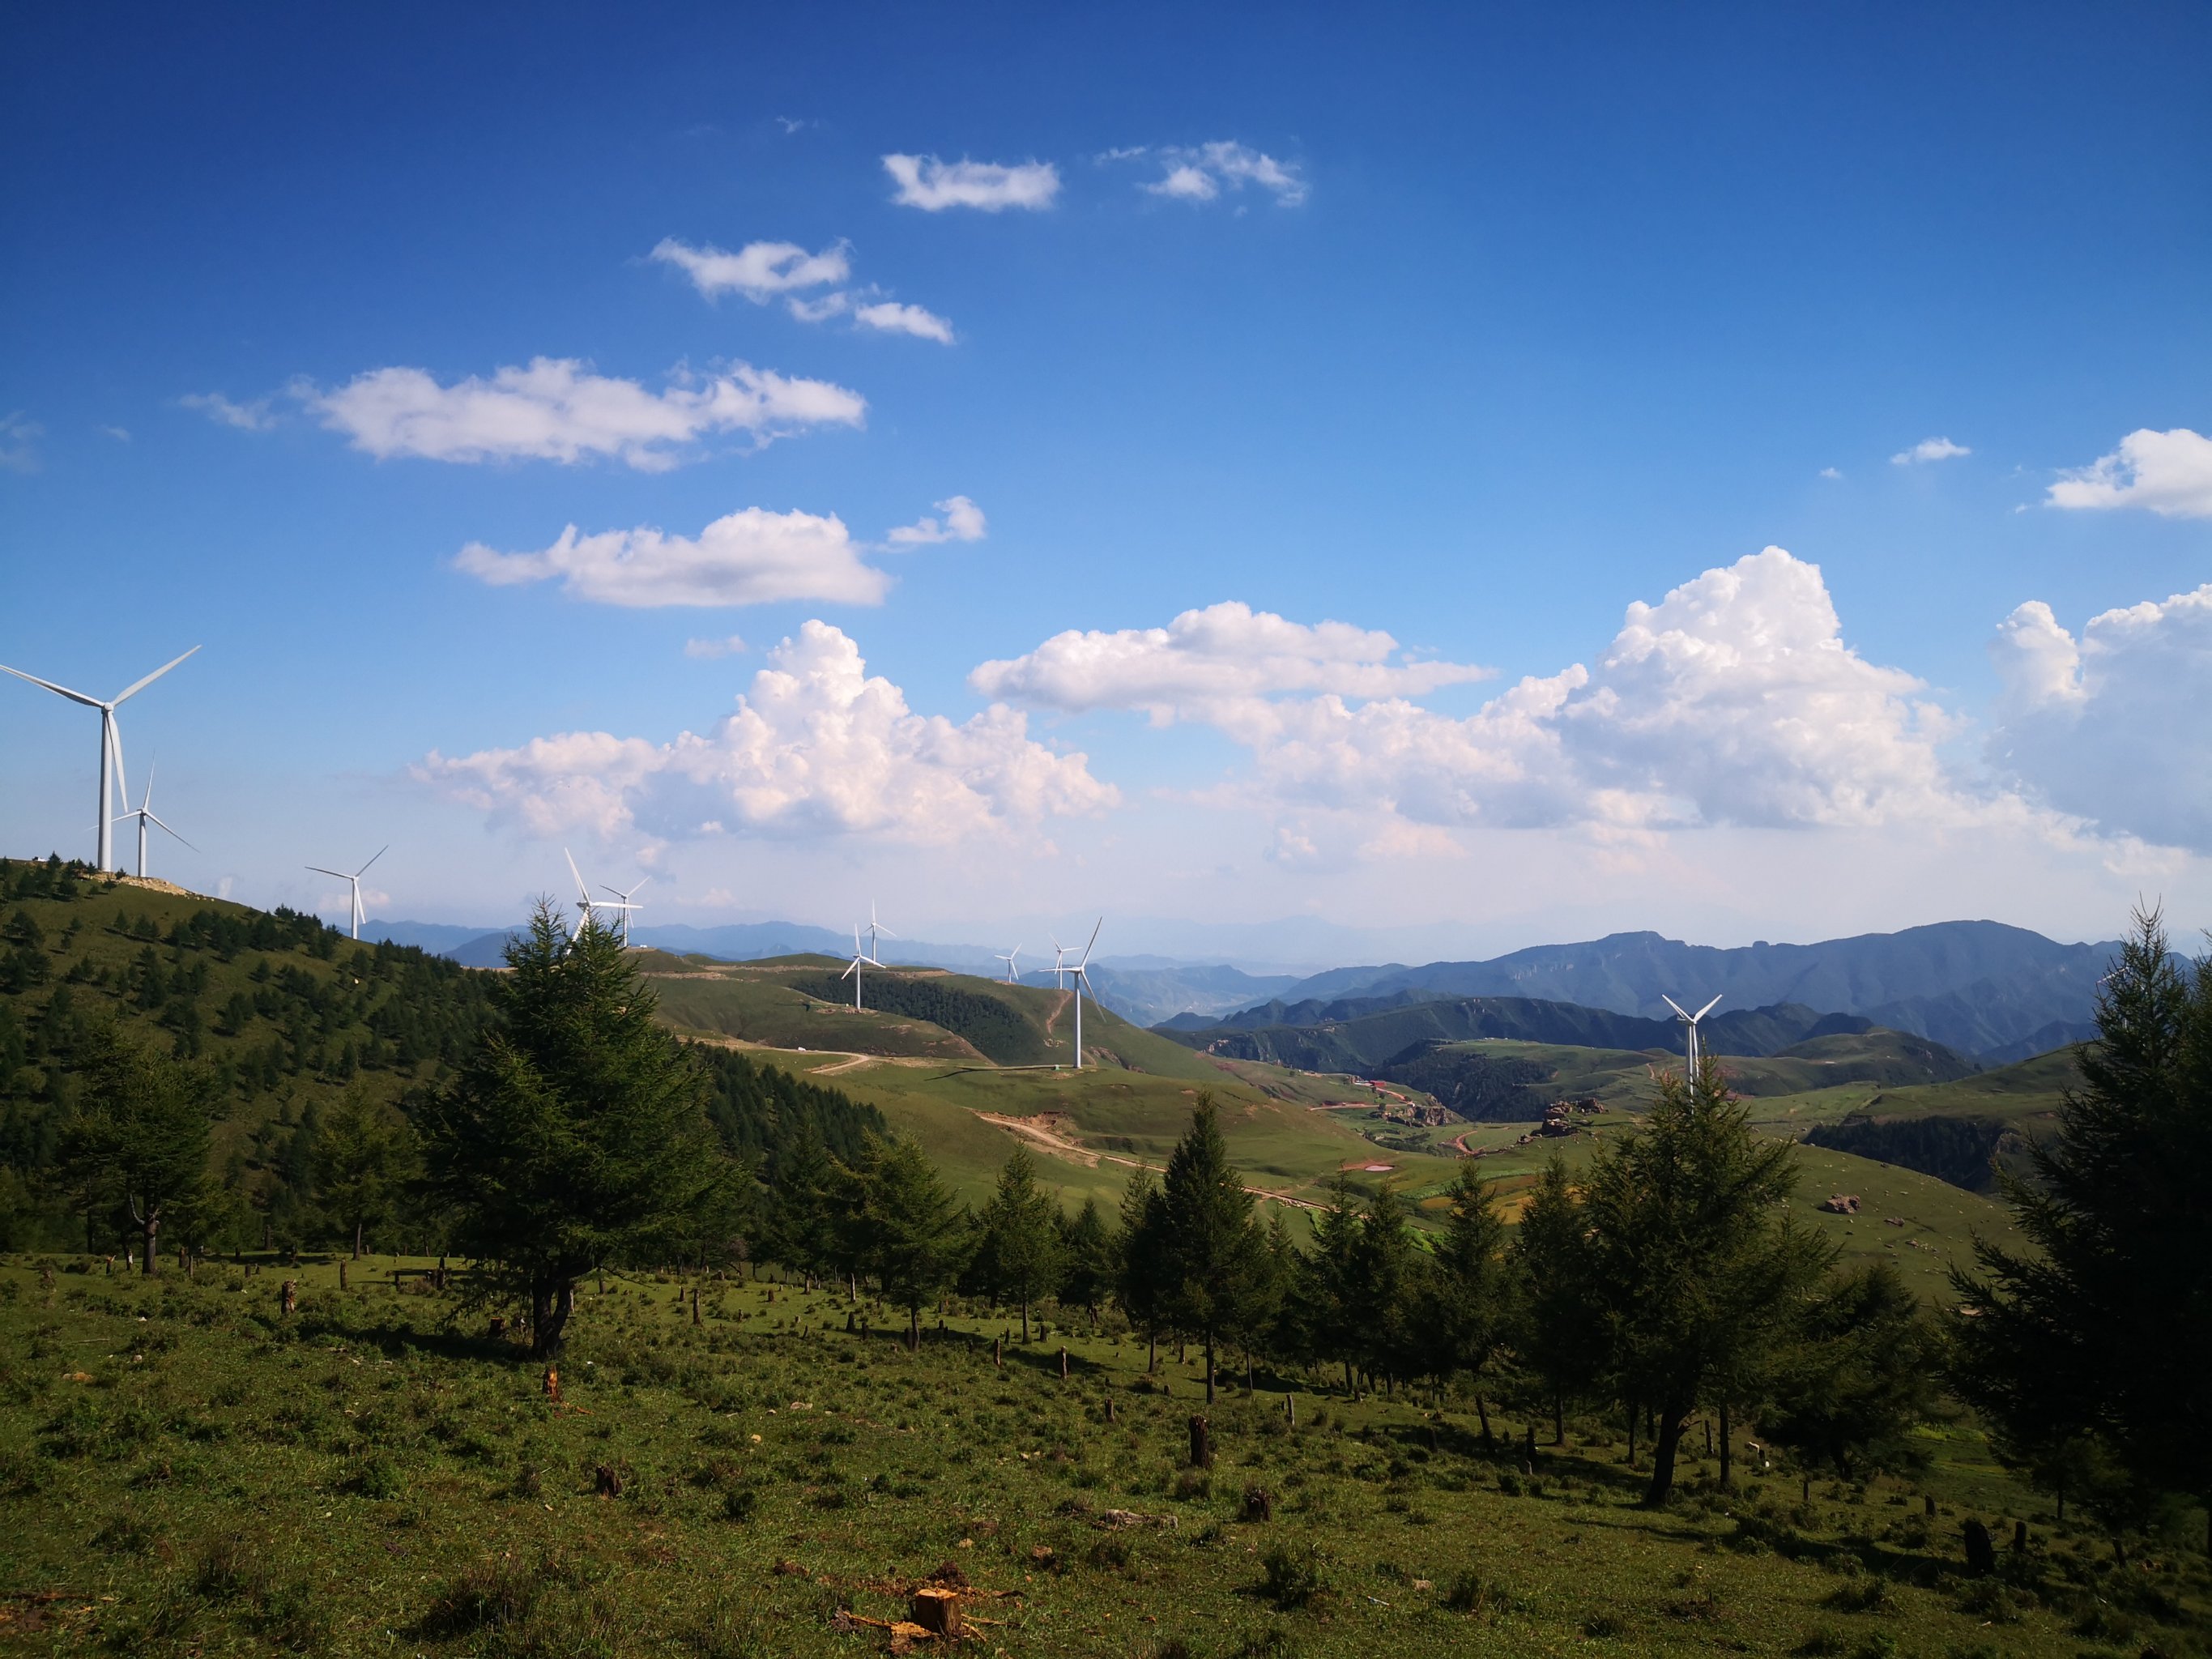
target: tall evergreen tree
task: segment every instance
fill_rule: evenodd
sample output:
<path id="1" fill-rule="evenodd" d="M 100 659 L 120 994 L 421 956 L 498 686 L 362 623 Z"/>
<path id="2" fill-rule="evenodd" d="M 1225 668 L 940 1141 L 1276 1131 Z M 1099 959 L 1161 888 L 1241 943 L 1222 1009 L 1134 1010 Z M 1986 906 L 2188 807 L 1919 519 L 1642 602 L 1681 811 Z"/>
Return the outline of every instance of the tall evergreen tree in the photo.
<path id="1" fill-rule="evenodd" d="M 1609 1381 L 1625 1406 L 1650 1410 L 1656 1428 L 1646 1503 L 1662 1506 L 1670 1496 L 1680 1435 L 1689 1414 L 1701 1405 L 1729 1406 L 1731 1390 L 1789 1340 L 1806 1297 L 1829 1267 L 1834 1253 L 1819 1237 L 1776 1215 L 1796 1182 L 1793 1146 L 1753 1136 L 1744 1108 L 1725 1088 L 1717 1064 L 1708 1059 L 1690 1079 L 1668 1074 L 1638 1133 L 1599 1152 L 1588 1170 L 1585 1208 L 1591 1253 L 1586 1282 L 1606 1320 Z"/>
<path id="2" fill-rule="evenodd" d="M 143 1274 L 157 1273 L 162 1225 L 183 1216 L 207 1189 L 212 1123 L 217 1109 L 210 1075 L 201 1068 L 139 1049 L 108 1025 L 92 1030 L 79 1056 L 84 1084 L 79 1108 L 64 1126 L 58 1149 L 57 1170 L 86 1210 L 112 1204 L 125 1210 L 140 1234 Z"/>
<path id="3" fill-rule="evenodd" d="M 1486 1440 L 1491 1434 L 1483 1392 L 1490 1373 L 1510 1342 L 1516 1322 L 1518 1275 L 1506 1253 L 1507 1229 L 1491 1185 L 1472 1161 L 1462 1164 L 1448 1192 L 1450 1205 L 1446 1227 L 1427 1281 L 1419 1331 L 1428 1352 L 1427 1370 L 1442 1379 L 1456 1374 L 1468 1376 L 1474 1391 Z"/>
<path id="4" fill-rule="evenodd" d="M 909 1312 L 909 1346 L 919 1350 L 921 1307 L 944 1293 L 957 1277 L 971 1248 L 967 1218 L 921 1148 L 910 1139 L 901 1138 L 874 1146 L 861 1173 L 854 1220 L 866 1267 L 879 1281 L 885 1298 Z"/>
<path id="5" fill-rule="evenodd" d="M 1166 1223 L 1156 1176 L 1148 1167 L 1139 1166 L 1129 1176 L 1120 1206 L 1118 1224 L 1114 1241 L 1115 1298 L 1133 1327 L 1144 1334 L 1148 1344 L 1147 1373 L 1157 1369 L 1158 1339 L 1166 1327 L 1167 1303 L 1165 1273 Z"/>
<path id="6" fill-rule="evenodd" d="M 1030 1341 L 1030 1313 L 1032 1304 L 1053 1294 L 1058 1288 L 1063 1263 L 1058 1204 L 1036 1185 L 1034 1162 L 1025 1148 L 1017 1146 L 1002 1168 L 994 1195 L 981 1215 L 977 1267 L 994 1300 L 1019 1305 L 1023 1344 Z"/>
<path id="7" fill-rule="evenodd" d="M 1200 1091 L 1189 1127 L 1170 1159 L 1159 1197 L 1165 1223 L 1161 1278 L 1170 1322 L 1201 1341 L 1205 1351 L 1207 1401 L 1215 1398 L 1215 1366 L 1218 1340 L 1244 1328 L 1265 1243 L 1252 1215 L 1253 1201 L 1230 1159 L 1211 1093 Z"/>
<path id="8" fill-rule="evenodd" d="M 1892 1262 L 1877 1261 L 1829 1278 L 1807 1306 L 1796 1340 L 1778 1356 L 1758 1423 L 1765 1441 L 1790 1448 L 1807 1467 L 1824 1466 L 1852 1479 L 1869 1468 L 1894 1470 L 1922 1467 L 1927 1459 L 1911 1433 L 1932 1411 L 1940 1374 L 1939 1342 L 1916 1297 Z"/>
<path id="9" fill-rule="evenodd" d="M 356 1261 L 362 1255 L 367 1230 L 392 1218 L 415 1164 L 414 1137 L 410 1125 L 357 1091 L 350 1091 L 323 1121 L 313 1152 L 315 1200 L 350 1236 L 352 1255 Z"/>
<path id="10" fill-rule="evenodd" d="M 1416 1336 L 1418 1304 L 1423 1298 L 1429 1262 L 1413 1237 L 1410 1206 L 1393 1180 L 1386 1177 L 1364 1206 L 1355 1258 L 1363 1355 L 1369 1371 L 1390 1379 L 1394 1385 L 1424 1370 L 1425 1344 Z"/>
<path id="11" fill-rule="evenodd" d="M 614 935 L 588 920 L 568 937 L 550 902 L 540 902 L 527 933 L 510 943 L 489 1024 L 459 1079 L 423 1109 L 424 1164 L 429 1185 L 452 1211 L 459 1248 L 495 1266 L 531 1305 L 533 1352 L 546 1358 L 560 1352 L 578 1280 L 603 1264 L 668 1258 L 734 1174 L 705 1115 L 706 1082 L 675 1037 L 652 1020 L 656 1000 Z"/>
<path id="12" fill-rule="evenodd" d="M 1115 1268 L 1113 1243 L 1095 1196 L 1088 1196 L 1073 1218 L 1064 1222 L 1061 1236 L 1063 1274 L 1058 1294 L 1062 1304 L 1083 1307 L 1095 1322 L 1099 1304 L 1112 1292 Z"/>
<path id="13" fill-rule="evenodd" d="M 1316 1360 L 1342 1364 L 1347 1396 L 1357 1395 L 1353 1366 L 1364 1357 L 1365 1347 L 1361 1225 L 1357 1200 L 1347 1176 L 1340 1171 L 1331 1182 L 1329 1204 L 1315 1219 L 1315 1249 L 1302 1261 L 1300 1296 L 1306 1348 Z"/>
<path id="14" fill-rule="evenodd" d="M 2099 997 L 2097 1042 L 2075 1051 L 2082 1085 L 2067 1094 L 2056 1136 L 2033 1149 L 2033 1179 L 2007 1182 L 2006 1197 L 2033 1254 L 1978 1241 L 1978 1273 L 1957 1275 L 1958 1288 L 1977 1316 L 1955 1321 L 1955 1384 L 1991 1421 L 2005 1454 L 2056 1486 L 2069 1469 L 2124 1474 L 2101 1485 L 2184 1494 L 2204 1505 L 2212 1525 L 2212 963 L 2184 970 L 2172 958 L 2160 915 L 2140 912 Z"/>

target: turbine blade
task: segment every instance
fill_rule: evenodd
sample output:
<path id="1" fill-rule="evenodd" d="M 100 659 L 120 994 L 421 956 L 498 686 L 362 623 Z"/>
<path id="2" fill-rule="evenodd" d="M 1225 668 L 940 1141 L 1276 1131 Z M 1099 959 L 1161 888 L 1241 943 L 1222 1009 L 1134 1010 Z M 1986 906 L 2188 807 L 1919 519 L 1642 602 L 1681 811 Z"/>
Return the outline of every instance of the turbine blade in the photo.
<path id="1" fill-rule="evenodd" d="M 103 725 L 104 735 L 112 753 L 114 774 L 113 782 L 117 793 L 127 810 L 128 796 L 119 734 L 119 726 L 114 718 L 112 706 L 103 709 Z"/>
<path id="2" fill-rule="evenodd" d="M 370 867 L 389 850 L 389 844 L 387 844 L 355 874 L 356 879 Z"/>
<path id="3" fill-rule="evenodd" d="M 200 646 L 195 646 L 173 660 L 136 682 L 116 696 L 109 706 L 112 707 L 129 698 L 170 671 L 200 649 Z"/>
<path id="4" fill-rule="evenodd" d="M 564 856 L 567 860 L 585 904 L 588 907 L 589 902 L 588 889 L 577 867 L 572 854 L 564 847 Z"/>
<path id="5" fill-rule="evenodd" d="M 142 809 L 149 809 L 151 787 L 157 763 L 149 762 L 149 766 L 146 779 L 142 801 Z"/>
<path id="6" fill-rule="evenodd" d="M 1084 948 L 1081 960 L 1086 963 L 1095 945 L 1099 933 L 1103 927 L 1103 915 L 1095 925 L 1092 934 Z"/>
<path id="7" fill-rule="evenodd" d="M 0 672 L 4 672 L 86 706 L 99 708 L 103 706 L 99 700 L 56 684 L 0 664 Z"/>
<path id="8" fill-rule="evenodd" d="M 303 866 L 316 872 L 331 875 L 336 878 L 351 880 L 352 878 L 344 873 L 319 866 Z"/>
<path id="9" fill-rule="evenodd" d="M 1717 994 L 1699 1011 L 1695 1019 L 1701 1020 L 1722 999 L 1722 995 Z"/>
<path id="10" fill-rule="evenodd" d="M 161 828 L 184 844 L 196 851 L 199 850 L 191 843 L 156 816 L 147 811 L 145 816 L 149 821 Z"/>
<path id="11" fill-rule="evenodd" d="M 1686 1021 L 1692 1018 L 1684 1009 L 1671 998 L 1662 994 L 1662 1000 L 1679 1017 Z"/>

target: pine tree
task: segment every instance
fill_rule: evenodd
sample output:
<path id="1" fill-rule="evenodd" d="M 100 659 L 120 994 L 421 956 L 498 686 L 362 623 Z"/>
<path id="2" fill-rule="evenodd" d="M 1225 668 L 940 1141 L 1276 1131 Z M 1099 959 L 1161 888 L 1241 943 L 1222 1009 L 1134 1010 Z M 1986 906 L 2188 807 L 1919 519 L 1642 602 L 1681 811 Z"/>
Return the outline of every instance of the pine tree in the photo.
<path id="1" fill-rule="evenodd" d="M 1600 1151 L 1589 1168 L 1584 1206 L 1590 1249 L 1586 1285 L 1604 1317 L 1607 1342 L 1606 1370 L 1616 1395 L 1632 1412 L 1646 1408 L 1655 1420 L 1654 1462 L 1644 1501 L 1661 1507 L 1670 1497 L 1679 1439 L 1690 1413 L 1701 1405 L 1729 1406 L 1732 1392 L 1790 1338 L 1805 1297 L 1832 1264 L 1834 1252 L 1821 1239 L 1775 1213 L 1796 1183 L 1794 1146 L 1753 1137 L 1744 1107 L 1726 1090 L 1717 1064 L 1708 1059 L 1689 1079 L 1668 1074 L 1638 1133 Z"/>
<path id="2" fill-rule="evenodd" d="M 860 1174 L 854 1222 L 866 1267 L 878 1279 L 887 1300 L 909 1311 L 909 1346 L 919 1351 L 921 1307 L 941 1296 L 957 1277 L 971 1249 L 967 1219 L 927 1157 L 914 1141 L 902 1138 L 874 1146 Z"/>
<path id="3" fill-rule="evenodd" d="M 1140 1166 L 1130 1174 L 1119 1209 L 1119 1223 L 1114 1242 L 1115 1298 L 1133 1327 L 1145 1334 L 1148 1345 L 1147 1374 L 1157 1369 L 1158 1340 L 1165 1328 L 1166 1288 L 1164 1280 L 1166 1223 L 1157 1180 L 1150 1168 Z"/>
<path id="4" fill-rule="evenodd" d="M 316 1200 L 350 1234 L 353 1258 L 362 1257 L 367 1230 L 392 1218 L 416 1162 L 411 1127 L 357 1091 L 349 1091 L 324 1121 L 313 1149 L 313 1181 Z"/>
<path id="5" fill-rule="evenodd" d="M 1956 1319 L 1954 1383 L 1993 1425 L 2001 1452 L 2063 1492 L 2068 1473 L 2095 1479 L 2100 1507 L 2118 1520 L 2157 1492 L 2182 1493 L 2212 1509 L 2212 963 L 2184 970 L 2171 956 L 2160 915 L 2140 913 L 2099 996 L 2097 1042 L 2075 1051 L 2083 1085 L 2065 1097 L 2056 1136 L 2033 1149 L 2033 1179 L 2007 1182 L 2006 1197 L 2033 1255 L 1978 1241 L 1978 1273 L 1959 1273 L 1955 1283 L 1976 1316 Z"/>
<path id="6" fill-rule="evenodd" d="M 1364 1206 L 1355 1258 L 1358 1308 L 1364 1364 L 1370 1372 L 1399 1382 L 1423 1369 L 1424 1345 L 1416 1337 L 1417 1306 L 1425 1297 L 1427 1261 L 1413 1238 L 1410 1206 L 1394 1181 L 1386 1177 Z"/>
<path id="7" fill-rule="evenodd" d="M 1922 1468 L 1927 1457 L 1911 1433 L 1933 1410 L 1939 1373 L 1939 1342 L 1916 1297 L 1890 1261 L 1877 1261 L 1829 1278 L 1806 1308 L 1794 1341 L 1778 1354 L 1758 1423 L 1765 1440 L 1791 1449 L 1807 1467 L 1824 1466 L 1849 1479 L 1868 1468 L 1895 1470 Z"/>
<path id="8" fill-rule="evenodd" d="M 1347 1176 L 1340 1172 L 1331 1181 L 1329 1205 L 1315 1219 L 1315 1249 L 1302 1260 L 1300 1278 L 1305 1346 L 1316 1359 L 1342 1364 L 1347 1396 L 1357 1396 L 1353 1364 L 1365 1356 L 1360 1221 L 1356 1199 Z"/>
<path id="9" fill-rule="evenodd" d="M 1017 1146 L 1003 1166 L 994 1194 L 981 1215 L 977 1267 L 994 1299 L 1019 1304 L 1023 1344 L 1030 1341 L 1030 1310 L 1033 1303 L 1053 1294 L 1059 1285 L 1063 1261 L 1060 1229 L 1060 1207 L 1036 1182 L 1034 1163 L 1026 1149 Z"/>
<path id="10" fill-rule="evenodd" d="M 1165 1223 L 1161 1277 L 1170 1322 L 1202 1341 L 1205 1352 L 1207 1401 L 1214 1401 L 1216 1349 L 1220 1340 L 1245 1328 L 1264 1242 L 1252 1216 L 1252 1200 L 1231 1162 L 1211 1093 L 1200 1091 L 1189 1128 L 1170 1157 L 1159 1197 Z"/>
<path id="11" fill-rule="evenodd" d="M 1483 1394 L 1486 1380 L 1510 1342 L 1516 1322 L 1518 1275 L 1506 1252 L 1506 1225 L 1491 1185 L 1471 1161 L 1462 1164 L 1447 1194 L 1451 1208 L 1425 1288 L 1420 1327 L 1430 1374 L 1442 1379 L 1463 1374 L 1473 1384 L 1486 1440 L 1491 1434 Z"/>
<path id="12" fill-rule="evenodd" d="M 210 1073 L 134 1048 L 110 1025 L 89 1032 L 79 1060 L 85 1077 L 81 1106 L 63 1127 L 56 1168 L 85 1210 L 111 1203 L 126 1209 L 141 1234 L 143 1273 L 156 1273 L 164 1223 L 182 1218 L 207 1188 L 212 1123 L 217 1109 Z"/>
<path id="13" fill-rule="evenodd" d="M 568 937 L 550 902 L 540 902 L 527 933 L 510 943 L 489 1024 L 459 1079 L 424 1109 L 421 1126 L 428 1182 L 453 1212 L 459 1247 L 498 1268 L 503 1281 L 529 1299 L 534 1353 L 549 1358 L 560 1351 L 577 1280 L 605 1264 L 669 1259 L 734 1172 L 704 1115 L 705 1080 L 674 1036 L 653 1021 L 655 999 L 613 934 L 587 921 Z"/>
<path id="14" fill-rule="evenodd" d="M 1112 1291 L 1115 1266 L 1113 1243 L 1095 1196 L 1088 1196 L 1073 1219 L 1064 1223 L 1061 1237 L 1063 1275 L 1058 1295 L 1061 1304 L 1084 1307 L 1095 1323 L 1099 1304 Z"/>

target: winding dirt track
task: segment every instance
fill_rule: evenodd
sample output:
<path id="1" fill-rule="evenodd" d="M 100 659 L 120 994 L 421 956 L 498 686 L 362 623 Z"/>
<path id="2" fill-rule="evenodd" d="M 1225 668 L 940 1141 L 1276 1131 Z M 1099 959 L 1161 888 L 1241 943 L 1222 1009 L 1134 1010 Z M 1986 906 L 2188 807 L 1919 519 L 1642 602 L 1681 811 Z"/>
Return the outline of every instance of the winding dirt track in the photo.
<path id="1" fill-rule="evenodd" d="M 1160 1170 L 1138 1158 L 1093 1151 L 1036 1121 L 970 1109 L 978 1119 L 999 1127 L 1047 1153 L 1091 1169 L 1103 1162 L 1130 1168 Z M 1251 1195 L 1297 1208 L 1318 1212 L 1326 1206 L 1271 1189 L 1246 1185 L 1242 1189 Z"/>

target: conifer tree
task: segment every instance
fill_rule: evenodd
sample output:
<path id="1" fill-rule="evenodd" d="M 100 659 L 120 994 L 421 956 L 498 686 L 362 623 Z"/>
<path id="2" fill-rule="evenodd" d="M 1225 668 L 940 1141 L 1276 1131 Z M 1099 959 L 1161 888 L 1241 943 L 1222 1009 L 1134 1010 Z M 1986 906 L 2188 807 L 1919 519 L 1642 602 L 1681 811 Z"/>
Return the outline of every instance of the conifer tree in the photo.
<path id="1" fill-rule="evenodd" d="M 1214 1401 L 1216 1351 L 1220 1339 L 1245 1328 L 1265 1243 L 1252 1217 L 1252 1201 L 1230 1158 L 1211 1092 L 1201 1091 L 1194 1105 L 1190 1127 L 1170 1158 L 1159 1197 L 1164 1224 L 1160 1275 L 1170 1322 L 1200 1340 L 1205 1351 L 1207 1401 Z"/>
<path id="2" fill-rule="evenodd" d="M 981 1215 L 977 1267 L 994 1299 L 1019 1304 L 1023 1344 L 1030 1341 L 1030 1313 L 1032 1304 L 1053 1294 L 1059 1285 L 1062 1265 L 1059 1206 L 1036 1185 L 1034 1163 L 1026 1149 L 1017 1146 L 1002 1168 L 994 1194 Z"/>
<path id="3" fill-rule="evenodd" d="M 2007 1182 L 2006 1197 L 2033 1254 L 1978 1241 L 1978 1273 L 1957 1274 L 1956 1285 L 1976 1316 L 1955 1320 L 1955 1384 L 1993 1423 L 2001 1451 L 2061 1491 L 2069 1469 L 2096 1479 L 2100 1504 L 2118 1519 L 2158 1492 L 2185 1494 L 2204 1505 L 2212 1527 L 2212 963 L 2184 970 L 2172 957 L 2160 914 L 2139 912 L 2098 1002 L 2099 1040 L 2075 1051 L 2082 1083 L 2064 1099 L 2057 1135 L 2033 1149 L 2033 1179 Z"/>
<path id="4" fill-rule="evenodd" d="M 1516 1321 L 1517 1273 L 1506 1254 L 1506 1225 L 1491 1185 L 1471 1161 L 1462 1164 L 1448 1192 L 1450 1209 L 1425 1287 L 1419 1332 L 1427 1349 L 1427 1370 L 1440 1379 L 1464 1374 L 1473 1384 L 1486 1441 L 1491 1434 L 1483 1391 L 1486 1378 L 1511 1340 Z"/>
<path id="5" fill-rule="evenodd" d="M 1147 1374 L 1157 1369 L 1158 1341 L 1166 1319 L 1166 1288 L 1164 1281 L 1166 1224 L 1156 1177 L 1148 1167 L 1133 1170 L 1125 1186 L 1115 1241 L 1115 1298 L 1133 1327 L 1146 1334 L 1148 1346 Z"/>
<path id="6" fill-rule="evenodd" d="M 1331 1180 L 1329 1205 L 1315 1219 L 1315 1249 L 1303 1260 L 1301 1276 L 1301 1298 L 1307 1346 L 1316 1358 L 1342 1364 L 1347 1396 L 1357 1395 L 1353 1365 L 1365 1357 L 1360 1224 L 1356 1199 L 1347 1176 L 1340 1171 Z"/>
<path id="7" fill-rule="evenodd" d="M 533 1352 L 541 1358 L 559 1353 L 578 1280 L 603 1264 L 669 1258 L 734 1173 L 705 1115 L 706 1080 L 672 1035 L 653 1021 L 655 998 L 613 934 L 587 920 L 569 937 L 550 902 L 539 902 L 528 933 L 512 941 L 493 1001 L 493 1018 L 459 1079 L 425 1109 L 421 1126 L 428 1183 L 453 1212 L 459 1248 L 494 1266 L 530 1302 Z"/>
<path id="8" fill-rule="evenodd" d="M 1360 1221 L 1355 1261 L 1358 1310 L 1364 1359 L 1370 1370 L 1397 1382 L 1422 1369 L 1425 1346 L 1416 1337 L 1416 1310 L 1423 1291 L 1427 1260 L 1414 1242 L 1411 1229 L 1411 1207 L 1393 1180 L 1386 1177 L 1367 1200 Z"/>
<path id="9" fill-rule="evenodd" d="M 143 1274 L 156 1273 L 163 1224 L 183 1216 L 206 1189 L 212 1125 L 216 1109 L 210 1074 L 198 1067 L 141 1050 L 107 1024 L 89 1032 L 81 1058 L 85 1082 L 79 1108 L 64 1125 L 58 1147 L 57 1170 L 86 1209 L 111 1203 L 126 1210 L 140 1233 Z"/>
<path id="10" fill-rule="evenodd" d="M 316 1200 L 350 1234 L 353 1258 L 362 1257 L 367 1229 L 388 1220 L 395 1212 L 415 1162 L 411 1127 L 357 1091 L 350 1091 L 323 1121 L 313 1146 L 313 1181 Z"/>
<path id="11" fill-rule="evenodd" d="M 915 1142 L 902 1137 L 873 1146 L 859 1181 L 859 1204 L 854 1218 L 865 1262 L 881 1285 L 885 1298 L 909 1313 L 908 1346 L 919 1351 L 921 1307 L 944 1293 L 957 1277 L 971 1249 L 967 1218 L 927 1158 Z"/>
<path id="12" fill-rule="evenodd" d="M 1112 1240 L 1095 1196 L 1088 1196 L 1073 1219 L 1064 1223 L 1061 1237 L 1063 1274 L 1058 1295 L 1062 1304 L 1084 1307 L 1095 1323 L 1099 1304 L 1112 1291 L 1115 1264 Z"/>
<path id="13" fill-rule="evenodd" d="M 1938 1340 L 1916 1297 L 1892 1262 L 1878 1261 L 1830 1277 L 1806 1307 L 1794 1341 L 1778 1355 L 1758 1425 L 1765 1441 L 1790 1448 L 1807 1467 L 1825 1466 L 1844 1478 L 1854 1478 L 1867 1468 L 1896 1470 L 1923 1467 L 1927 1458 L 1911 1432 L 1933 1409 L 1940 1369 Z"/>

